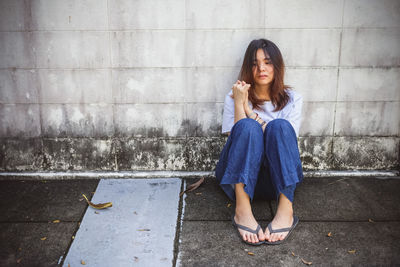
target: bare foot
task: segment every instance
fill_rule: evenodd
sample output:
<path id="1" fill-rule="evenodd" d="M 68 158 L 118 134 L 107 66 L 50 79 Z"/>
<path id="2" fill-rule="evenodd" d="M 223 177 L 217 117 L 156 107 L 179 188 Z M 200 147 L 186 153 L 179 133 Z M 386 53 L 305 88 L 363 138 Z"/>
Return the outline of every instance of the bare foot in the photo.
<path id="1" fill-rule="evenodd" d="M 276 229 L 287 228 L 291 227 L 293 223 L 293 212 L 292 203 L 282 194 L 281 194 L 277 211 L 275 216 L 271 223 L 271 225 L 272 229 Z M 272 233 L 270 233 L 268 226 L 265 230 L 265 239 L 269 241 L 270 242 L 274 242 L 285 239 L 289 232 Z"/>
<path id="2" fill-rule="evenodd" d="M 234 219 L 237 224 L 240 224 L 254 230 L 256 230 L 258 224 L 253 215 L 251 211 L 241 211 L 237 209 L 236 210 Z M 265 240 L 265 236 L 261 228 L 260 231 L 259 229 L 258 235 L 244 230 L 239 228 L 238 227 L 239 232 L 242 237 L 243 240 L 248 242 L 255 243 Z"/>

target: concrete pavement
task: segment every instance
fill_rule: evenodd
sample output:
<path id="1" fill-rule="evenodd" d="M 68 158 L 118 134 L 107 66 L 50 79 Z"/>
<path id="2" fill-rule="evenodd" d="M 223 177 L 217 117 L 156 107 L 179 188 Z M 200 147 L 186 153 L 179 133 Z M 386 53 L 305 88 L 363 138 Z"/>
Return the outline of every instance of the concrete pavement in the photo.
<path id="1" fill-rule="evenodd" d="M 255 247 L 244 244 L 231 224 L 230 217 L 234 210 L 234 204 L 226 197 L 213 178 L 207 178 L 199 188 L 180 197 L 177 193 L 197 179 L 177 178 L 153 179 L 85 180 L 71 180 L 25 181 L 4 179 L 0 181 L 0 221 L 2 228 L 0 235 L 0 266 L 55 266 L 63 264 L 73 266 L 104 266 L 163 266 L 299 266 L 311 261 L 313 266 L 331 266 L 400 265 L 400 235 L 400 179 L 329 177 L 306 178 L 296 191 L 295 200 L 295 212 L 300 218 L 300 223 L 284 245 L 274 246 L 263 245 Z M 256 200 L 253 204 L 253 213 L 264 229 L 275 213 L 275 201 Z M 92 197 L 94 202 L 112 201 L 114 206 L 107 211 L 94 211 L 82 198 L 82 193 Z M 113 240 L 118 234 L 118 228 L 124 234 Z M 131 225 L 126 218 L 131 218 Z"/>

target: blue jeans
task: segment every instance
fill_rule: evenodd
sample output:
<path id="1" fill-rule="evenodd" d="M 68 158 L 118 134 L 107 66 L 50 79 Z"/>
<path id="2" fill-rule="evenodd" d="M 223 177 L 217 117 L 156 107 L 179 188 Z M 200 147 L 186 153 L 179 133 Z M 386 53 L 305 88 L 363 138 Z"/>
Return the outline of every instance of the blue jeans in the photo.
<path id="1" fill-rule="evenodd" d="M 232 128 L 227 141 L 221 153 L 220 158 L 215 170 L 217 180 L 222 188 L 231 200 L 235 201 L 235 196 L 234 185 L 238 183 L 243 183 L 245 192 L 247 193 L 252 201 L 253 197 L 273 200 L 277 200 L 281 192 L 292 202 L 293 201 L 295 187 L 303 180 L 303 175 L 296 135 L 294 129 L 288 121 L 283 119 L 276 119 L 269 122 L 266 127 L 264 134 L 259 123 L 252 119 L 245 118 L 238 121 Z"/>

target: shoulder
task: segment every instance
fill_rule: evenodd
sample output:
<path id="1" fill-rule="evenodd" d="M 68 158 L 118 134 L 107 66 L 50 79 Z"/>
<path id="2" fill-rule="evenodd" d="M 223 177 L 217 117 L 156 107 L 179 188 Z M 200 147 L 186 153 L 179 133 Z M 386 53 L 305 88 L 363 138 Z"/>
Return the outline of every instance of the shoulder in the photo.
<path id="1" fill-rule="evenodd" d="M 292 103 L 298 102 L 302 102 L 303 100 L 303 99 L 302 95 L 298 92 L 292 89 L 286 89 L 287 94 L 288 92 L 289 98 L 289 102 L 294 102 Z"/>

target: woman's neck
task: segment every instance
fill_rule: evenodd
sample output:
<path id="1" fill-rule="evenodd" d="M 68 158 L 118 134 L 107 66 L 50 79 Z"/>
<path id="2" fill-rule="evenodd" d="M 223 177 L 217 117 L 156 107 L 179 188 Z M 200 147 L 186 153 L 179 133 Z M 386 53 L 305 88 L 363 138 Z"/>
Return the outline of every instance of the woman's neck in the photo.
<path id="1" fill-rule="evenodd" d="M 266 85 L 267 86 L 257 86 L 256 84 L 255 88 L 255 92 L 257 97 L 258 98 L 265 101 L 270 101 L 270 97 L 269 92 L 270 86 Z"/>

